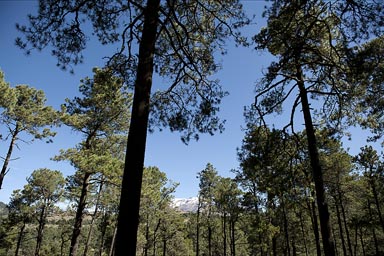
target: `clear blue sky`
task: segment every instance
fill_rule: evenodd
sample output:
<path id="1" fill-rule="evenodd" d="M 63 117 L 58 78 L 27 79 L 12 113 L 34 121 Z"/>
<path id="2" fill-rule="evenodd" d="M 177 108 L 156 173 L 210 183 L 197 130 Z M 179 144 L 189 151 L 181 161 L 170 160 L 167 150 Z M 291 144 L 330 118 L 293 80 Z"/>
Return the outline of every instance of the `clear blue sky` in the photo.
<path id="1" fill-rule="evenodd" d="M 236 148 L 240 147 L 244 134 L 241 128 L 244 124 L 243 111 L 244 106 L 251 104 L 254 98 L 254 84 L 262 74 L 262 69 L 267 67 L 271 60 L 266 54 L 262 54 L 251 49 L 237 48 L 229 43 L 229 50 L 227 55 L 221 57 L 223 68 L 217 75 L 225 89 L 229 91 L 230 95 L 224 99 L 221 108 L 220 117 L 226 120 L 226 129 L 224 133 L 213 136 L 203 135 L 198 142 L 193 141 L 187 146 L 182 143 L 178 134 L 166 131 L 153 133 L 148 135 L 145 166 L 158 166 L 162 172 L 166 172 L 168 178 L 180 184 L 175 194 L 176 197 L 191 197 L 197 195 L 199 182 L 196 177 L 198 172 L 204 169 L 207 163 L 212 163 L 221 176 L 232 176 L 230 170 L 238 167 Z M 6 81 L 13 86 L 20 84 L 26 84 L 44 91 L 48 100 L 47 104 L 57 108 L 63 103 L 65 98 L 73 98 L 78 92 L 79 79 L 92 75 L 92 68 L 96 66 L 104 66 L 102 58 L 112 54 L 111 48 L 103 47 L 96 42 L 90 42 L 84 54 L 85 58 L 85 63 L 75 67 L 75 75 L 62 71 L 56 67 L 56 59 L 50 55 L 50 50 L 46 49 L 41 52 L 33 51 L 31 56 L 25 56 L 23 52 L 15 46 L 14 41 L 19 34 L 16 30 L 15 23 L 26 24 L 26 17 L 28 13 L 36 13 L 38 3 L 34 1 L 12 1 L 0 0 L 0 69 L 4 72 Z M 19 158 L 11 162 L 10 166 L 11 170 L 4 179 L 3 188 L 0 192 L 0 201 L 7 202 L 13 190 L 22 188 L 32 171 L 39 168 L 47 168 L 59 170 L 66 176 L 74 173 L 74 168 L 65 162 L 56 162 L 49 160 L 61 150 L 73 147 L 80 141 L 79 135 L 62 126 L 51 144 L 39 141 L 28 144 L 19 141 L 19 149 L 15 148 L 12 158 Z M 247 12 L 258 14 L 257 25 L 252 28 L 255 34 L 265 23 L 260 17 L 265 1 L 245 1 Z M 10 141 L 0 141 L 0 156 L 4 157 Z M 365 136 L 357 136 L 357 144 L 364 144 Z M 276 117 L 272 122 L 281 123 L 282 117 Z M 2 132 L 5 127 L 0 127 Z"/>

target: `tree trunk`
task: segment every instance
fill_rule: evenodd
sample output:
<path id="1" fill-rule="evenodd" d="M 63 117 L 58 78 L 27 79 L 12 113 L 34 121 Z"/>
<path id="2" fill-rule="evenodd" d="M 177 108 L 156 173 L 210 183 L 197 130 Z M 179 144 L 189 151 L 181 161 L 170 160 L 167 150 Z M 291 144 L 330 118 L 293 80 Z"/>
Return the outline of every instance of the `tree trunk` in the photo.
<path id="1" fill-rule="evenodd" d="M 318 218 L 316 212 L 316 205 L 315 201 L 309 202 L 309 200 L 307 200 L 307 204 L 309 209 L 310 209 L 310 214 L 313 230 L 315 238 L 315 242 L 316 248 L 317 256 L 321 256 L 320 236 L 319 234 L 318 223 Z M 311 195 L 313 198 L 315 195 L 315 194 L 312 190 Z"/>
<path id="2" fill-rule="evenodd" d="M 343 218 L 344 226 L 347 239 L 349 254 L 352 255 L 352 246 L 350 236 L 348 225 L 347 226 L 346 214 L 343 201 L 342 199 L 342 195 L 340 189 L 338 189 L 339 200 L 341 209 L 341 211 Z"/>
<path id="3" fill-rule="evenodd" d="M 231 256 L 235 256 L 236 254 L 236 249 L 235 232 L 235 222 L 236 222 L 231 216 Z"/>
<path id="4" fill-rule="evenodd" d="M 99 254 L 97 255 L 101 256 L 103 255 L 105 244 L 105 237 L 108 224 L 107 222 L 109 217 L 107 211 L 106 212 L 104 208 L 102 221 L 101 225 L 100 230 L 100 237 Z"/>
<path id="5" fill-rule="evenodd" d="M 138 233 L 140 201 L 146 142 L 148 123 L 151 86 L 152 88 L 153 64 L 158 23 L 160 0 L 147 0 L 147 4 L 144 13 L 144 22 L 139 49 L 139 56 L 135 85 L 130 125 L 127 143 L 125 163 L 120 200 L 116 239 L 115 256 L 136 256 L 137 232 Z"/>
<path id="6" fill-rule="evenodd" d="M 208 228 L 208 256 L 212 256 L 212 229 L 210 225 L 210 223 L 207 225 L 209 225 Z"/>
<path id="7" fill-rule="evenodd" d="M 345 240 L 343 232 L 342 223 L 341 219 L 340 212 L 337 199 L 335 195 L 334 200 L 335 198 L 335 204 L 337 217 L 339 229 L 340 237 L 342 245 L 343 253 L 344 256 L 347 256 L 347 252 L 345 244 Z"/>
<path id="8" fill-rule="evenodd" d="M 81 194 L 79 200 L 76 213 L 74 227 L 73 225 L 73 230 L 72 234 L 71 241 L 69 256 L 75 256 L 77 255 L 78 243 L 78 237 L 80 236 L 82 225 L 84 210 L 86 206 L 86 203 L 88 191 L 89 182 L 91 174 L 92 173 L 86 172 L 83 177 Z"/>
<path id="9" fill-rule="evenodd" d="M 375 246 L 376 255 L 379 255 L 379 246 L 375 230 L 375 226 L 376 225 L 371 225 L 372 229 L 372 233 Z M 371 208 L 371 203 L 368 199 L 368 208 L 370 220 L 371 224 L 372 224 L 373 220 L 373 216 Z"/>
<path id="10" fill-rule="evenodd" d="M 363 239 L 363 234 L 362 227 L 360 227 L 360 240 L 362 248 L 363 256 L 367 255 L 366 254 L 365 249 L 365 245 Z"/>
<path id="11" fill-rule="evenodd" d="M 168 255 L 166 253 L 166 246 L 167 242 L 166 239 L 163 239 L 163 256 L 164 256 Z"/>
<path id="12" fill-rule="evenodd" d="M 286 249 L 288 253 L 288 256 L 291 256 L 290 243 L 288 225 L 288 221 L 286 211 L 285 205 L 284 201 L 282 201 L 283 215 L 284 231 L 286 243 Z"/>
<path id="13" fill-rule="evenodd" d="M 200 233 L 199 235 L 200 231 L 200 195 L 199 197 L 198 206 L 196 218 L 196 256 L 199 256 L 199 239 Z"/>
<path id="14" fill-rule="evenodd" d="M 329 215 L 328 205 L 326 201 L 325 192 L 322 169 L 320 163 L 316 137 L 311 115 L 308 99 L 307 91 L 304 85 L 304 80 L 302 70 L 300 65 L 297 65 L 297 72 L 296 77 L 299 79 L 297 84 L 299 88 L 302 108 L 304 118 L 308 144 L 308 148 L 312 170 L 315 186 L 317 203 L 318 207 L 321 231 L 323 243 L 324 254 L 327 256 L 335 256 L 335 251 L 334 244 L 331 231 L 330 214 Z"/>
<path id="15" fill-rule="evenodd" d="M 355 241 L 354 246 L 354 254 L 355 256 L 359 255 L 357 253 L 358 237 L 358 224 L 356 221 L 355 226 L 355 239 L 354 243 Z"/>
<path id="16" fill-rule="evenodd" d="M 18 238 L 15 252 L 15 256 L 18 256 L 19 255 L 19 251 L 20 249 L 23 236 L 26 225 L 26 223 L 27 222 L 23 221 L 23 224 L 20 230 Z"/>
<path id="17" fill-rule="evenodd" d="M 115 256 L 115 245 L 117 230 L 117 225 L 114 230 L 114 231 L 111 244 L 110 250 L 108 255 L 111 256 Z"/>
<path id="18" fill-rule="evenodd" d="M 5 157 L 4 161 L 0 174 L 0 190 L 1 190 L 4 178 L 7 173 L 8 163 L 9 165 L 10 160 L 13 150 L 15 143 L 17 139 L 17 136 L 19 132 L 19 123 L 17 123 L 15 129 L 12 133 L 12 137 L 11 140 L 6 157 Z"/>
<path id="19" fill-rule="evenodd" d="M 89 226 L 89 231 L 87 237 L 86 244 L 84 249 L 83 256 L 87 256 L 92 235 L 93 230 L 93 226 L 98 212 L 99 203 L 103 186 L 103 181 L 101 181 L 97 194 L 96 204 L 95 205 L 95 209 L 92 215 L 91 222 Z"/>
<path id="20" fill-rule="evenodd" d="M 383 231 L 384 231 L 384 220 L 381 211 L 380 203 L 379 202 L 378 195 L 375 184 L 375 179 L 372 175 L 372 168 L 371 166 L 370 171 L 369 178 L 372 192 L 374 197 L 375 204 L 381 226 Z"/>
<path id="21" fill-rule="evenodd" d="M 38 222 L 39 223 L 37 233 L 37 238 L 35 250 L 35 256 L 39 256 L 40 252 L 40 250 L 43 238 L 43 233 L 45 225 L 46 219 L 46 209 L 45 205 L 44 205 L 41 210 L 40 216 Z"/>
<path id="22" fill-rule="evenodd" d="M 303 240 L 305 251 L 305 255 L 308 256 L 308 250 L 307 245 L 306 234 L 304 228 L 304 223 L 302 214 L 300 211 L 299 216 L 300 222 L 302 234 Z"/>
<path id="23" fill-rule="evenodd" d="M 226 256 L 227 256 L 227 236 L 226 232 L 227 234 L 226 221 L 226 214 L 225 212 L 222 218 L 223 226 L 223 255 Z"/>

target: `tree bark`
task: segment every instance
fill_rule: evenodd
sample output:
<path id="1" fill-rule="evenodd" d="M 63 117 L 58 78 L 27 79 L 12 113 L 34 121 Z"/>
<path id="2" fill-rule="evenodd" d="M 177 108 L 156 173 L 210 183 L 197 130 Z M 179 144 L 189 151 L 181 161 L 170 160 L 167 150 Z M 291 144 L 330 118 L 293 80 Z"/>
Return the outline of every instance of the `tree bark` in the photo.
<path id="1" fill-rule="evenodd" d="M 43 233 L 46 221 L 46 206 L 44 205 L 41 210 L 40 216 L 38 222 L 39 223 L 37 233 L 37 240 L 35 250 L 35 256 L 39 256 L 40 254 L 40 250 L 43 239 Z"/>
<path id="2" fill-rule="evenodd" d="M 200 201 L 200 195 L 199 197 L 198 206 L 196 218 L 196 256 L 199 256 L 199 245 L 200 229 L 200 206 L 201 208 Z"/>
<path id="3" fill-rule="evenodd" d="M 316 203 L 313 201 L 311 202 L 310 203 L 308 199 L 308 206 L 310 210 L 310 214 L 313 228 L 315 239 L 315 241 L 317 256 L 321 256 L 320 238 L 318 226 L 318 218 L 316 212 Z M 314 194 L 312 191 L 312 196 L 314 196 Z"/>
<path id="4" fill-rule="evenodd" d="M 312 170 L 316 193 L 316 198 L 318 207 L 321 231 L 323 243 L 323 249 L 326 256 L 335 256 L 335 250 L 331 230 L 330 216 L 325 196 L 325 192 L 322 169 L 320 163 L 316 137 L 311 115 L 308 99 L 307 91 L 304 85 L 303 73 L 300 65 L 298 63 L 296 77 L 299 79 L 297 84 L 299 88 L 302 108 L 304 118 L 308 144 L 308 148 Z"/>
<path id="5" fill-rule="evenodd" d="M 381 211 L 381 207 L 379 202 L 378 195 L 375 184 L 375 177 L 373 177 L 372 172 L 373 174 L 373 169 L 371 166 L 369 176 L 369 182 L 371 186 L 371 188 L 374 198 L 375 204 L 379 219 L 382 230 L 384 231 L 384 220 Z"/>
<path id="6" fill-rule="evenodd" d="M 345 240 L 343 232 L 343 227 L 341 219 L 340 212 L 337 199 L 335 195 L 335 201 L 336 213 L 338 222 L 340 237 L 342 245 L 343 253 L 344 256 L 347 256 L 347 252 L 345 244 Z"/>
<path id="7" fill-rule="evenodd" d="M 19 132 L 19 123 L 17 123 L 15 129 L 12 133 L 12 137 L 11 140 L 6 157 L 5 157 L 4 161 L 0 174 L 0 190 L 1 190 L 4 178 L 7 172 L 8 165 L 10 161 L 11 156 L 13 151 L 13 148 L 17 139 L 17 136 Z"/>
<path id="8" fill-rule="evenodd" d="M 97 194 L 97 197 L 95 205 L 95 209 L 92 215 L 91 221 L 89 227 L 89 231 L 87 237 L 85 246 L 83 254 L 83 256 L 87 256 L 92 235 L 94 222 L 97 216 L 99 204 L 101 193 L 103 186 L 103 181 L 101 181 Z"/>
<path id="9" fill-rule="evenodd" d="M 71 238 L 71 242 L 69 256 L 75 256 L 77 255 L 78 243 L 78 238 L 80 235 L 82 226 L 84 210 L 86 206 L 86 202 L 88 190 L 89 182 L 91 174 L 92 173 L 86 172 L 83 177 L 81 194 L 79 200 L 76 213 L 74 227 L 73 225 L 73 230 Z"/>
<path id="10" fill-rule="evenodd" d="M 227 234 L 226 225 L 227 225 L 226 220 L 226 213 L 224 213 L 222 218 L 223 228 L 223 255 L 226 256 L 227 254 L 227 236 L 226 232 Z"/>
<path id="11" fill-rule="evenodd" d="M 305 251 L 305 255 L 308 256 L 308 250 L 307 245 L 306 234 L 304 228 L 304 223 L 302 214 L 300 211 L 299 215 L 300 223 L 302 234 L 303 240 Z"/>
<path id="12" fill-rule="evenodd" d="M 341 209 L 341 211 L 343 218 L 344 226 L 347 239 L 349 254 L 352 255 L 352 246 L 350 236 L 349 229 L 347 223 L 346 214 L 342 198 L 342 195 L 340 189 L 338 189 L 339 200 Z"/>
<path id="13" fill-rule="evenodd" d="M 21 246 L 22 240 L 24 234 L 25 226 L 26 228 L 26 223 L 27 222 L 23 221 L 23 224 L 21 228 L 18 236 L 16 248 L 15 252 L 15 256 L 18 256 L 19 255 L 19 251 Z"/>
<path id="14" fill-rule="evenodd" d="M 149 112 L 150 96 L 152 84 L 154 54 L 157 32 L 160 0 L 148 0 L 144 13 L 144 22 L 139 49 L 139 57 L 135 85 L 130 125 L 127 143 L 125 163 L 120 200 L 116 239 L 115 256 L 136 256 L 137 235 L 139 222 L 140 199 L 144 164 Z"/>

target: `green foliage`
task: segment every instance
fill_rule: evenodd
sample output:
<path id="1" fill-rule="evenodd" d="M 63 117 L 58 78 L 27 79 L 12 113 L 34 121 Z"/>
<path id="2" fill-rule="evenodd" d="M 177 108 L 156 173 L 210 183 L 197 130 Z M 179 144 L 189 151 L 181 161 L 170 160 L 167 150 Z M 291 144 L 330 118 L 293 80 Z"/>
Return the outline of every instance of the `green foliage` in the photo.
<path id="1" fill-rule="evenodd" d="M 24 132 L 30 135 L 35 139 L 43 139 L 51 137 L 56 134 L 48 128 L 43 128 L 47 126 L 53 127 L 58 121 L 58 113 L 51 107 L 45 105 L 46 100 L 44 92 L 36 89 L 27 85 L 16 85 L 15 87 L 11 87 L 8 83 L 5 82 L 3 72 L 0 72 L 0 87 L 1 92 L 0 101 L 0 109 L 2 109 L 0 123 L 6 126 L 10 132 L 10 134 L 5 135 L 5 139 L 9 136 L 17 136 L 19 133 Z"/>
<path id="2" fill-rule="evenodd" d="M 223 123 L 217 116 L 222 98 L 227 95 L 217 80 L 209 78 L 220 69 L 220 64 L 215 58 L 215 53 L 226 54 L 225 39 L 232 36 L 238 45 L 247 45 L 246 39 L 239 32 L 239 28 L 249 23 L 249 19 L 244 14 L 241 3 L 237 0 L 219 2 L 202 0 L 193 2 L 160 2 L 158 22 L 161 28 L 157 30 L 156 44 L 154 53 L 154 71 L 168 83 L 166 87 L 162 86 L 152 95 L 152 113 L 150 123 L 152 128 L 169 126 L 172 131 L 184 131 L 182 138 L 184 142 L 188 142 L 190 138 L 198 139 L 198 133 L 212 133 L 223 130 Z M 30 48 L 40 50 L 50 45 L 53 49 L 51 54 L 57 58 L 57 65 L 64 69 L 70 68 L 73 73 L 73 66 L 83 62 L 83 52 L 87 45 L 88 39 L 98 40 L 102 45 L 119 43 L 118 48 L 107 57 L 106 65 L 110 67 L 112 71 L 122 77 L 129 86 L 133 87 L 138 61 L 138 45 L 141 41 L 146 3 L 142 1 L 137 3 L 108 1 L 101 4 L 93 0 L 89 0 L 81 3 L 61 1 L 40 1 L 38 14 L 29 16 L 29 26 L 17 24 L 17 28 L 24 36 L 16 39 L 16 44 L 30 54 Z M 88 35 L 85 27 L 93 27 L 93 35 Z"/>

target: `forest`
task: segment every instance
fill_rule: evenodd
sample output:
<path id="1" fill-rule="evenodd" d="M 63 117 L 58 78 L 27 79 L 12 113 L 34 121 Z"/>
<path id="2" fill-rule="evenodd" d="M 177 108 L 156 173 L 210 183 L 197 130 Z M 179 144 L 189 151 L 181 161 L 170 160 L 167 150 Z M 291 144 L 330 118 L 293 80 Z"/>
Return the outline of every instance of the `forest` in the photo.
<path id="1" fill-rule="evenodd" d="M 97 1 L 40 0 L 37 14 L 28 15 L 28 25 L 15 25 L 21 36 L 15 39 L 16 45 L 28 55 L 32 51 L 45 51 L 50 48 L 59 68 L 71 73 L 82 63 L 89 38 L 98 39 L 101 44 L 119 46 L 105 61 L 105 67 L 92 69 L 93 75 L 82 79 L 76 96 L 66 99 L 59 109 L 49 106 L 44 92 L 26 84 L 11 85 L 6 79 L 6 74 L 0 70 L 0 139 L 6 154 L 1 156 L 0 190 L 9 173 L 13 153 L 27 138 L 51 142 L 56 133 L 55 128 L 64 126 L 81 135 L 81 141 L 69 148 L 60 150 L 51 160 L 69 162 L 76 172 L 65 177 L 61 171 L 44 168 L 35 169 L 28 177 L 26 185 L 13 191 L 9 204 L 0 203 L 0 255 L 68 256 L 155 256 L 159 255 L 222 256 L 299 256 L 353 256 L 384 255 L 384 156 L 381 150 L 383 136 L 384 74 L 384 3 L 380 0 L 284 0 L 266 1 L 262 17 L 267 25 L 259 30 L 253 28 L 255 18 L 248 15 L 240 0 L 157 0 Z M 168 179 L 166 171 L 154 166 L 144 166 L 147 134 L 155 129 L 179 132 L 183 143 L 199 139 L 200 134 L 214 135 L 223 131 L 225 123 L 220 117 L 220 103 L 227 93 L 214 75 L 221 69 L 216 56 L 227 53 L 226 40 L 233 40 L 238 47 L 248 47 L 270 53 L 274 57 L 255 84 L 253 104 L 244 107 L 244 136 L 237 151 L 238 167 L 232 170 L 234 177 L 223 177 L 213 164 L 209 163 L 196 174 L 199 184 L 196 210 L 182 211 L 173 205 L 174 193 L 179 184 Z M 350 127 L 359 127 L 369 132 L 370 136 L 356 155 L 351 155 L 341 141 L 349 138 Z M 162 77 L 168 84 L 161 90 L 151 91 L 154 76 Z M 276 127 L 272 117 L 283 114 L 288 116 L 286 124 Z M 244 30 L 253 32 L 251 37 L 244 35 Z"/>

